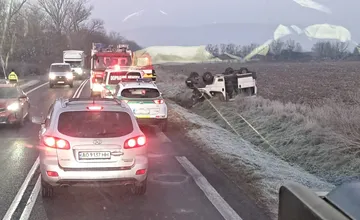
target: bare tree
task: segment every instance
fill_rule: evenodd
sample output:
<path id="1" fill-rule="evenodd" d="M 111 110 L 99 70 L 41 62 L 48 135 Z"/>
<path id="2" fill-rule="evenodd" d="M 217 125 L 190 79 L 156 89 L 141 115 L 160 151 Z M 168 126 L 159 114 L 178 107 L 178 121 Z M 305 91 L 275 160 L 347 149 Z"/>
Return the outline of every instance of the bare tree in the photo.
<path id="1" fill-rule="evenodd" d="M 290 39 L 288 39 L 285 43 L 284 48 L 285 46 L 285 49 L 290 51 L 294 51 L 296 47 L 296 44 L 294 40 Z"/>
<path id="2" fill-rule="evenodd" d="M 275 40 L 277 41 L 273 41 L 270 46 L 270 49 L 273 54 L 277 55 L 281 54 L 281 52 L 284 48 L 285 44 L 284 42 L 280 40 Z"/>
<path id="3" fill-rule="evenodd" d="M 4 75 L 5 78 L 7 78 L 5 69 L 7 68 L 8 61 L 10 54 L 13 50 L 13 47 L 15 43 L 16 37 L 16 32 L 10 33 L 10 31 L 11 22 L 15 19 L 14 18 L 20 11 L 27 0 L 21 0 L 19 1 L 15 0 L 11 0 L 6 3 L 6 1 L 2 3 L 0 3 L 0 5 L 4 6 L 4 12 L 3 10 L 4 17 L 4 21 L 2 25 L 2 34 L 0 42 L 0 59 L 2 68 Z M 6 52 L 4 50 L 4 45 L 6 41 L 10 38 L 10 43 L 7 45 L 10 45 L 10 49 Z M 5 61 L 4 58 L 4 54 L 5 56 Z"/>
<path id="4" fill-rule="evenodd" d="M 89 21 L 84 28 L 84 29 L 88 30 L 89 33 L 100 32 L 104 32 L 105 30 L 104 25 L 104 21 L 100 19 L 92 19 L 91 21 L 90 19 L 90 23 Z"/>
<path id="5" fill-rule="evenodd" d="M 72 1 L 69 6 L 69 14 L 67 20 L 68 18 L 68 27 L 71 29 L 67 31 L 79 31 L 82 23 L 84 23 L 91 15 L 92 9 L 93 11 L 93 7 L 92 5 L 88 5 L 89 1 L 87 0 L 79 0 L 75 1 Z"/>
<path id="6" fill-rule="evenodd" d="M 38 2 L 40 6 L 46 13 L 50 18 L 51 19 L 51 23 L 53 27 L 57 33 L 62 33 L 64 29 L 63 29 L 69 21 L 70 11 L 72 10 L 71 7 L 73 4 L 71 0 L 38 0 Z"/>
<path id="7" fill-rule="evenodd" d="M 303 51 L 302 48 L 301 44 L 298 42 L 297 42 L 294 49 L 294 52 L 302 52 Z"/>
<path id="8" fill-rule="evenodd" d="M 347 48 L 348 50 L 348 43 L 342 42 L 334 42 L 332 43 L 328 41 L 324 41 L 326 42 L 318 42 L 313 45 L 312 50 L 317 57 L 320 58 L 337 59 L 341 59 L 345 57 L 348 53 Z"/>

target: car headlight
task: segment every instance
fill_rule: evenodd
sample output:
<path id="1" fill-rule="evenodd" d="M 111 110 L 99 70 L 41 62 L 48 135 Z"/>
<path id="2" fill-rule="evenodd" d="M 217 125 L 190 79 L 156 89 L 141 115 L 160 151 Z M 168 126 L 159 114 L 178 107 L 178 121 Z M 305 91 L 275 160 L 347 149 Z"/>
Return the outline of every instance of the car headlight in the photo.
<path id="1" fill-rule="evenodd" d="M 67 79 L 72 79 L 73 77 L 73 73 L 71 72 L 69 73 L 67 73 L 66 76 Z"/>
<path id="2" fill-rule="evenodd" d="M 78 74 L 81 74 L 79 75 L 83 74 L 83 70 L 81 69 L 79 69 L 78 72 Z"/>
<path id="3" fill-rule="evenodd" d="M 56 75 L 53 73 L 49 73 L 49 79 L 53 80 L 54 79 L 56 78 Z"/>
<path id="4" fill-rule="evenodd" d="M 16 111 L 20 109 L 20 104 L 16 102 L 17 103 L 13 103 L 8 106 L 7 107 L 8 110 L 12 111 Z"/>

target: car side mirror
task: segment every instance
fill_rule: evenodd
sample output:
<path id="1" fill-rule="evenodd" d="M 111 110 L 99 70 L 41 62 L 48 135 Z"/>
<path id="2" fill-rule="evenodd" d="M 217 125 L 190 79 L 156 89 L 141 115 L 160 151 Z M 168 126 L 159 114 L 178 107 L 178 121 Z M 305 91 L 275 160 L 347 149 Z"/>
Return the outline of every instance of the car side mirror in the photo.
<path id="1" fill-rule="evenodd" d="M 45 121 L 42 117 L 38 117 L 34 116 L 33 118 L 32 116 L 32 123 L 41 125 L 45 125 Z"/>

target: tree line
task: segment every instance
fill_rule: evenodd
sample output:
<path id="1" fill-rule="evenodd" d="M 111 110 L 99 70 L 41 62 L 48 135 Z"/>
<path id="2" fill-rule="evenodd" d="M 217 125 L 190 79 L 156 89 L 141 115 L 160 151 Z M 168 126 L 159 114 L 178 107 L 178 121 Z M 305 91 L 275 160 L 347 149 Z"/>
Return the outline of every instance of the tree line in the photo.
<path id="1" fill-rule="evenodd" d="M 43 72 L 52 62 L 62 62 L 62 52 L 67 49 L 84 50 L 86 54 L 90 54 L 91 46 L 91 42 L 102 42 L 108 44 L 117 44 L 124 43 L 128 44 L 132 50 L 137 50 L 142 48 L 134 42 L 126 39 L 116 32 L 107 33 L 104 26 L 104 21 L 100 19 L 91 18 L 93 7 L 88 0 L 38 0 L 34 1 L 26 0 L 0 0 L 0 72 L 8 72 L 9 69 L 16 68 L 20 74 L 35 73 Z"/>
<path id="2" fill-rule="evenodd" d="M 331 41 L 319 41 L 314 44 L 310 52 L 304 52 L 301 44 L 291 39 L 284 41 L 280 40 L 276 40 L 269 44 L 269 50 L 264 54 L 253 56 L 256 58 L 266 60 L 276 60 L 280 61 L 291 60 L 301 60 L 305 61 L 314 60 L 342 60 L 347 59 L 360 60 L 360 56 L 359 47 L 355 47 L 353 51 L 349 51 L 349 43 L 345 42 Z M 232 44 L 222 44 L 216 45 L 212 44 L 208 44 L 205 49 L 216 57 L 220 57 L 226 53 L 237 56 L 243 58 L 249 54 L 255 49 L 261 45 L 256 44 L 246 45 L 244 46 Z"/>

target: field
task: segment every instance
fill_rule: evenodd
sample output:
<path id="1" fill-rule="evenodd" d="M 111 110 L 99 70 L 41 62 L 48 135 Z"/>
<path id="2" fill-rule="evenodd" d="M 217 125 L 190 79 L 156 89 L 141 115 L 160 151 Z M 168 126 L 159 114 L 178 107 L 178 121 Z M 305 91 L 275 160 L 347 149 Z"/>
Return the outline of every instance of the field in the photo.
<path id="1" fill-rule="evenodd" d="M 214 100 L 198 104 L 189 110 L 236 134 L 251 144 L 252 148 L 264 153 L 273 155 L 280 159 L 313 175 L 329 184 L 334 185 L 357 178 L 360 171 L 360 99 L 358 85 L 360 81 L 360 63 L 352 62 L 322 63 L 252 63 L 245 66 L 258 73 L 258 97 L 250 98 L 237 97 L 235 101 L 225 103 Z M 187 64 L 172 66 L 162 66 L 158 68 L 159 86 L 163 91 L 166 97 L 183 106 L 187 106 L 191 90 L 186 87 L 184 81 L 189 72 L 195 71 L 202 73 L 206 71 L 214 72 L 222 72 L 227 67 L 239 68 L 240 64 Z M 281 184 L 281 178 L 296 181 L 301 181 L 304 185 L 314 186 L 314 178 L 307 178 L 302 170 L 295 175 L 287 174 L 277 176 L 278 180 L 273 184 Z M 259 164 L 259 160 L 253 160 L 252 169 L 248 174 L 246 182 L 253 182 L 255 187 L 265 187 L 255 182 L 259 177 L 254 170 L 259 169 L 265 171 Z M 263 181 L 270 180 L 272 173 L 279 172 L 278 167 L 284 166 L 274 166 L 273 170 L 267 170 L 268 174 L 262 174 Z M 276 187 L 272 187 L 270 194 L 275 198 Z M 275 210 L 275 206 L 265 201 L 271 211 Z M 245 172 L 242 170 L 233 168 L 230 172 Z M 240 162 L 244 164 L 250 162 L 242 158 Z M 244 144 L 239 144 L 238 148 L 244 148 Z M 230 159 L 228 165 L 233 163 Z M 224 160 L 224 156 L 218 159 Z"/>

